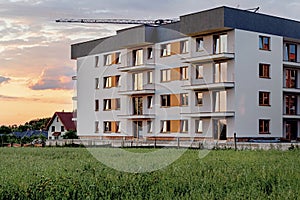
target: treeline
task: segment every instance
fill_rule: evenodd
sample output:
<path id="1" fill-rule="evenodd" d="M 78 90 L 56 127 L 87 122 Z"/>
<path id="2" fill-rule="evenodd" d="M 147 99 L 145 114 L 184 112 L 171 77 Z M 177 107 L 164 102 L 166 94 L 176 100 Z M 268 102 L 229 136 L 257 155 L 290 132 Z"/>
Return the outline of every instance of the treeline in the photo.
<path id="1" fill-rule="evenodd" d="M 0 126 L 0 134 L 8 134 L 14 132 L 23 132 L 29 130 L 46 130 L 46 126 L 48 122 L 49 122 L 51 118 L 44 118 L 40 119 L 35 119 L 25 123 L 24 125 L 12 125 L 6 126 L 4 125 Z"/>

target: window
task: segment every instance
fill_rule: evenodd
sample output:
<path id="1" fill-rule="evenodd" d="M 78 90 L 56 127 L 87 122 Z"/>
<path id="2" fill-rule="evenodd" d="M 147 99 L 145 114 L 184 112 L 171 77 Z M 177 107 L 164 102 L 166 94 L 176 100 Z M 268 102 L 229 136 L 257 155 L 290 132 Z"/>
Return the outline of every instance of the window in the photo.
<path id="1" fill-rule="evenodd" d="M 270 106 L 270 92 L 264 92 L 260 91 L 259 94 L 259 106 Z"/>
<path id="2" fill-rule="evenodd" d="M 203 93 L 201 92 L 195 92 L 196 102 L 196 106 L 202 106 L 203 104 Z"/>
<path id="3" fill-rule="evenodd" d="M 104 112 L 106 110 L 111 110 L 112 109 L 112 105 L 110 104 L 112 104 L 111 99 L 104 99 L 103 102 L 103 108 Z"/>
<path id="4" fill-rule="evenodd" d="M 180 70 L 181 80 L 188 80 L 188 67 L 181 67 Z"/>
<path id="5" fill-rule="evenodd" d="M 286 95 L 285 98 L 285 104 L 286 102 L 285 110 L 285 114 L 288 115 L 296 115 L 297 113 L 297 96 L 295 95 Z"/>
<path id="6" fill-rule="evenodd" d="M 286 88 L 297 88 L 297 70 L 291 69 L 286 69 L 285 72 L 285 82 Z"/>
<path id="7" fill-rule="evenodd" d="M 56 122 L 59 122 L 59 118 L 57 116 L 56 118 Z"/>
<path id="8" fill-rule="evenodd" d="M 95 56 L 95 67 L 99 67 L 99 56 Z"/>
<path id="9" fill-rule="evenodd" d="M 64 132 L 64 126 L 61 126 L 61 132 Z"/>
<path id="10" fill-rule="evenodd" d="M 153 124 L 152 126 L 152 121 L 147 121 L 147 131 L 148 133 L 152 133 L 153 131 L 153 126 L 152 128 Z"/>
<path id="11" fill-rule="evenodd" d="M 268 64 L 261 64 L 260 62 L 259 67 L 259 77 L 262 78 L 270 78 L 270 65 Z"/>
<path id="12" fill-rule="evenodd" d="M 112 86 L 112 77 L 104 77 L 104 88 L 111 88 Z"/>
<path id="13" fill-rule="evenodd" d="M 227 110 L 227 92 L 225 91 L 215 91 L 217 92 L 213 92 L 213 112 L 226 112 Z"/>
<path id="14" fill-rule="evenodd" d="M 188 104 L 188 93 L 182 93 L 184 94 L 180 94 L 180 98 L 181 100 L 180 105 L 183 106 L 187 106 Z"/>
<path id="15" fill-rule="evenodd" d="M 214 81 L 215 83 L 226 82 L 227 80 L 227 62 L 224 62 L 220 63 L 216 63 L 214 69 Z"/>
<path id="16" fill-rule="evenodd" d="M 115 76 L 115 87 L 119 87 L 120 85 L 120 75 L 116 75 L 118 76 Z"/>
<path id="17" fill-rule="evenodd" d="M 104 132 L 111 132 L 112 130 L 112 123 L 108 121 L 104 121 Z"/>
<path id="18" fill-rule="evenodd" d="M 203 66 L 201 65 L 196 65 L 196 79 L 202 79 L 203 77 Z"/>
<path id="19" fill-rule="evenodd" d="M 295 44 L 291 44 L 287 43 L 286 45 L 285 43 L 284 56 L 284 60 L 286 61 L 293 62 L 297 62 L 297 45 Z"/>
<path id="20" fill-rule="evenodd" d="M 134 50 L 133 53 L 133 65 L 136 66 L 143 65 L 144 61 L 143 60 L 143 49 L 137 49 L 139 50 Z"/>
<path id="21" fill-rule="evenodd" d="M 133 76 L 133 86 L 134 90 L 143 90 L 143 73 L 134 73 Z"/>
<path id="22" fill-rule="evenodd" d="M 100 85 L 99 78 L 95 78 L 95 89 L 99 89 L 100 87 Z"/>
<path id="23" fill-rule="evenodd" d="M 226 53 L 227 51 L 227 34 L 224 34 L 220 35 L 215 35 L 213 38 L 213 53 L 215 54 Z"/>
<path id="24" fill-rule="evenodd" d="M 147 108 L 149 109 L 153 107 L 153 96 L 147 96 Z"/>
<path id="25" fill-rule="evenodd" d="M 180 123 L 181 121 L 180 132 L 184 133 L 188 132 L 188 120 L 181 120 Z"/>
<path id="26" fill-rule="evenodd" d="M 164 107 L 169 107 L 170 105 L 170 95 L 161 95 L 161 106 Z"/>
<path id="27" fill-rule="evenodd" d="M 202 120 L 195 120 L 195 128 L 196 128 L 195 132 L 198 133 L 202 133 L 203 131 L 203 124 Z"/>
<path id="28" fill-rule="evenodd" d="M 165 133 L 170 132 L 170 120 L 162 120 L 161 123 L 161 133 Z"/>
<path id="29" fill-rule="evenodd" d="M 107 66 L 112 65 L 112 54 L 107 54 L 109 55 L 104 55 L 104 65 Z"/>
<path id="30" fill-rule="evenodd" d="M 259 36 L 259 49 L 262 50 L 270 50 L 270 37 L 263 36 Z"/>
<path id="31" fill-rule="evenodd" d="M 147 59 L 153 59 L 153 48 L 152 47 L 148 47 L 147 50 Z"/>
<path id="32" fill-rule="evenodd" d="M 120 64 L 121 62 L 121 53 L 119 52 L 117 53 L 115 53 L 115 59 L 114 63 L 116 64 Z"/>
<path id="33" fill-rule="evenodd" d="M 188 46 L 188 43 L 189 45 L 188 40 L 184 41 L 180 41 L 180 53 L 182 54 L 190 52 L 188 50 L 189 47 Z"/>
<path id="34" fill-rule="evenodd" d="M 55 126 L 51 126 L 51 132 L 55 132 Z"/>
<path id="35" fill-rule="evenodd" d="M 170 56 L 171 54 L 171 44 L 165 44 L 161 45 L 161 57 Z"/>
<path id="36" fill-rule="evenodd" d="M 153 72 L 152 71 L 148 71 L 147 74 L 147 78 L 148 84 L 152 84 L 153 82 Z"/>
<path id="37" fill-rule="evenodd" d="M 201 38 L 196 38 L 196 51 L 198 51 L 198 52 L 203 50 L 204 48 L 204 44 L 202 36 Z"/>
<path id="38" fill-rule="evenodd" d="M 166 82 L 171 80 L 171 70 L 169 69 L 165 69 L 167 70 L 161 70 L 161 82 Z"/>
<path id="39" fill-rule="evenodd" d="M 134 97 L 132 98 L 133 104 L 133 115 L 143 115 L 143 97 Z"/>
<path id="40" fill-rule="evenodd" d="M 120 131 L 120 123 L 121 122 L 117 121 L 115 123 L 115 133 L 119 133 Z"/>
<path id="41" fill-rule="evenodd" d="M 98 133 L 99 131 L 99 121 L 95 121 L 95 133 Z"/>
<path id="42" fill-rule="evenodd" d="M 99 100 L 95 100 L 95 111 L 99 111 Z"/>
<path id="43" fill-rule="evenodd" d="M 259 134 L 270 134 L 270 120 L 263 119 L 259 119 Z"/>

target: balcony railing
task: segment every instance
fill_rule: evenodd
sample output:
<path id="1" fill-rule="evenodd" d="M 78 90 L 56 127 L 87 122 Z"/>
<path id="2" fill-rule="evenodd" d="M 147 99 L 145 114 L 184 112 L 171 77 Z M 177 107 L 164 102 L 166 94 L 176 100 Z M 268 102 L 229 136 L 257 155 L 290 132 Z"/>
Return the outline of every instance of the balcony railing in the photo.
<path id="1" fill-rule="evenodd" d="M 184 113 L 179 114 L 184 117 L 199 118 L 218 118 L 229 117 L 233 117 L 235 116 L 235 112 L 233 111 L 228 111 L 224 112 L 200 112 Z"/>
<path id="2" fill-rule="evenodd" d="M 233 53 L 221 53 L 219 54 L 215 54 L 199 56 L 195 57 L 187 58 L 183 59 L 183 62 L 188 63 L 195 63 L 212 62 L 221 61 L 230 60 L 235 58 L 235 54 Z"/>
<path id="3" fill-rule="evenodd" d="M 155 69 L 155 64 L 152 63 L 150 64 L 134 65 L 118 67 L 117 69 L 118 69 L 122 72 L 129 72 L 138 71 L 151 70 Z"/>
<path id="4" fill-rule="evenodd" d="M 223 82 L 219 83 L 215 83 L 199 84 L 194 84 L 181 86 L 184 88 L 182 89 L 191 90 L 198 90 L 202 91 L 217 90 L 222 90 L 234 88 L 235 85 L 234 82 Z"/>

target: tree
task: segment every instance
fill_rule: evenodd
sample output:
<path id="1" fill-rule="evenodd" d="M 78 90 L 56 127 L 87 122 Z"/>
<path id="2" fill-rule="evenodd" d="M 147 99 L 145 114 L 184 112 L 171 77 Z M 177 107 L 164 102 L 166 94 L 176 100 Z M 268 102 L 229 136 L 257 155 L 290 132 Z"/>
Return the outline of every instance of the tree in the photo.
<path id="1" fill-rule="evenodd" d="M 7 126 L 2 125 L 0 128 L 0 134 L 8 134 L 12 132 L 11 128 Z"/>
<path id="2" fill-rule="evenodd" d="M 68 131 L 62 136 L 64 140 L 65 139 L 78 139 L 78 137 L 76 131 L 72 130 L 71 130 L 69 131 Z"/>

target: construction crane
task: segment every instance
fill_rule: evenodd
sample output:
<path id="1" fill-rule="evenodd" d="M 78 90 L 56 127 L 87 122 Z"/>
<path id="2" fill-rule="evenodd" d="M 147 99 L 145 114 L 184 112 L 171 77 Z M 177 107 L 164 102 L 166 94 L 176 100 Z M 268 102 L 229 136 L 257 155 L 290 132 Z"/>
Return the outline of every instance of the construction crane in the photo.
<path id="1" fill-rule="evenodd" d="M 178 19 L 166 19 L 148 20 L 141 20 L 123 19 L 57 19 L 56 22 L 61 23 L 100 23 L 119 24 L 136 24 L 155 25 L 169 24 L 177 22 L 181 21 Z"/>

